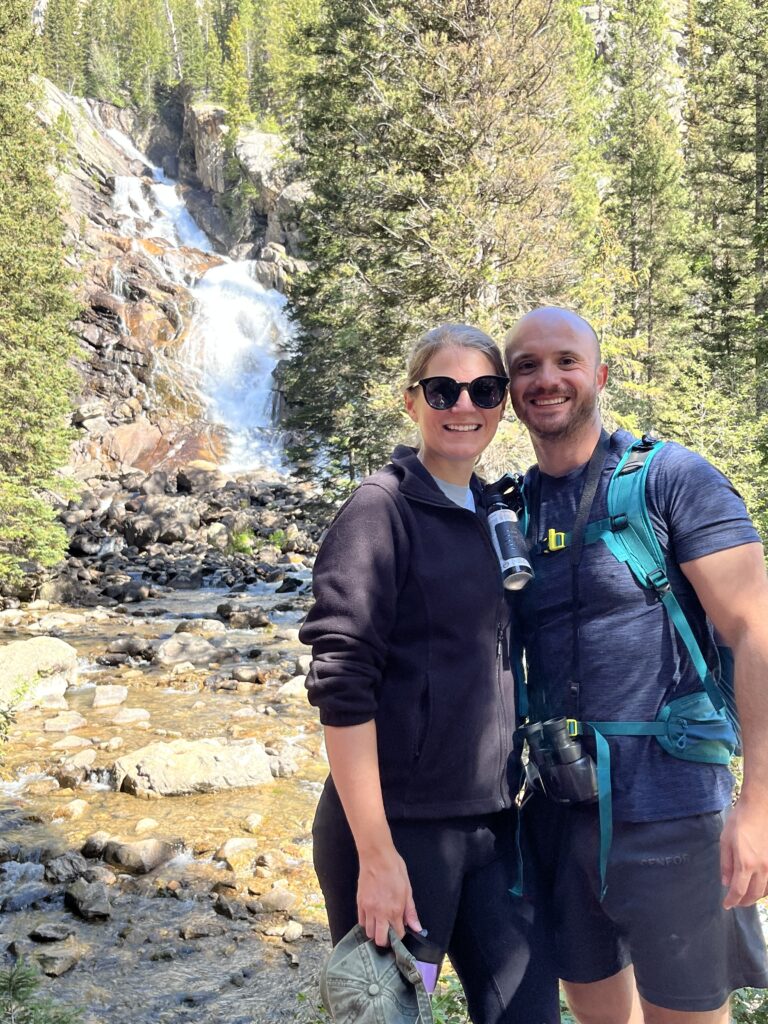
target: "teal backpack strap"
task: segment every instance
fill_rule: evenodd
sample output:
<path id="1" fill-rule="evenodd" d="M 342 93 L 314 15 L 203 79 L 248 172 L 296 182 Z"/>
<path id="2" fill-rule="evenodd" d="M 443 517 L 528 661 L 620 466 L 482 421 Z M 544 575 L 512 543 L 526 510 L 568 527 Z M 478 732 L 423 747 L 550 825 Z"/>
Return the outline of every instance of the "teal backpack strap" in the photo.
<path id="1" fill-rule="evenodd" d="M 716 681 L 708 667 L 688 622 L 667 578 L 664 556 L 649 517 L 646 500 L 646 478 L 653 458 L 663 446 L 665 442 L 644 438 L 633 443 L 624 454 L 611 478 L 607 496 L 610 528 L 605 530 L 600 537 L 617 560 L 626 563 L 640 585 L 656 592 L 687 650 L 705 691 L 716 710 L 723 708 L 724 702 Z"/>

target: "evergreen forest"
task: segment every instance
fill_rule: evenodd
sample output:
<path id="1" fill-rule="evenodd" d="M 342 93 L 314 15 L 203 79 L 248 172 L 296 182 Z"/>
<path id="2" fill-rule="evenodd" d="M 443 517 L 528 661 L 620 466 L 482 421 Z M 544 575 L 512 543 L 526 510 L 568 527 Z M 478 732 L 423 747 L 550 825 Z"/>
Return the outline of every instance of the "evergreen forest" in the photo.
<path id="1" fill-rule="evenodd" d="M 404 429 L 401 407 L 402 353 L 423 330 L 447 318 L 475 323 L 499 339 L 518 316 L 540 303 L 568 305 L 593 323 L 612 372 L 604 410 L 612 423 L 679 441 L 705 454 L 736 482 L 765 536 L 768 522 L 768 2 L 755 0 L 501 0 L 50 0 L 33 8 L 30 0 L 6 0 L 0 19 L 0 125 L 2 130 L 0 356 L 4 368 L 0 407 L 0 495 L 5 545 L 39 556 L 50 553 L 46 531 L 20 539 L 21 520 L 43 522 L 42 495 L 64 453 L 68 340 L 65 325 L 71 304 L 50 189 L 38 154 L 46 142 L 30 113 L 36 69 L 67 91 L 137 108 L 149 120 L 173 97 L 196 98 L 225 106 L 231 135 L 250 123 L 283 134 L 312 193 L 301 218 L 308 272 L 295 279 L 290 299 L 296 330 L 285 377 L 295 455 L 302 465 L 319 466 L 341 489 L 382 463 Z M 500 465 L 524 457 L 520 431 L 508 422 L 494 457 Z M 43 388 L 35 369 L 39 360 L 56 370 Z"/>

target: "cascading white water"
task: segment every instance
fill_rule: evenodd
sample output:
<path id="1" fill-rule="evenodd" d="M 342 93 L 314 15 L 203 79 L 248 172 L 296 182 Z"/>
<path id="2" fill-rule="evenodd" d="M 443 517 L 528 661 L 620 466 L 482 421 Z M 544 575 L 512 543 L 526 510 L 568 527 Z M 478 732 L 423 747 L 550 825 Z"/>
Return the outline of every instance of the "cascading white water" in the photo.
<path id="1" fill-rule="evenodd" d="M 229 439 L 228 469 L 245 469 L 259 466 L 278 471 L 285 468 L 279 431 L 273 421 L 273 371 L 292 329 L 285 312 L 286 298 L 277 291 L 263 288 L 253 276 L 254 261 L 234 261 L 219 257 L 223 262 L 207 271 L 192 288 L 200 306 L 180 355 L 198 375 L 200 391 L 207 404 L 210 419 L 225 428 Z M 213 245 L 188 212 L 175 183 L 147 159 L 122 132 L 110 128 L 105 132 L 129 157 L 149 167 L 155 180 L 148 186 L 140 177 L 116 177 L 114 207 L 129 234 L 136 236 L 162 238 L 175 247 L 187 246 L 212 253 Z"/>

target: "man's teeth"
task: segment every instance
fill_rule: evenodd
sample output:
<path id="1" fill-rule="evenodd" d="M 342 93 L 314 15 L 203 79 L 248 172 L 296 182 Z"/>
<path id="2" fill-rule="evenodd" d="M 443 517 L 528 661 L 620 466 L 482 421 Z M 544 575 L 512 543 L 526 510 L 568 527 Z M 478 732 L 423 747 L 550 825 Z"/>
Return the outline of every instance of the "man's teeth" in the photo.
<path id="1" fill-rule="evenodd" d="M 451 425 L 446 425 L 446 429 L 452 431 L 458 431 L 463 432 L 474 431 L 481 428 L 478 424 L 455 424 Z"/>
<path id="2" fill-rule="evenodd" d="M 563 404 L 568 400 L 567 397 L 555 397 L 557 398 L 545 399 L 533 399 L 532 403 L 538 406 L 549 406 Z"/>

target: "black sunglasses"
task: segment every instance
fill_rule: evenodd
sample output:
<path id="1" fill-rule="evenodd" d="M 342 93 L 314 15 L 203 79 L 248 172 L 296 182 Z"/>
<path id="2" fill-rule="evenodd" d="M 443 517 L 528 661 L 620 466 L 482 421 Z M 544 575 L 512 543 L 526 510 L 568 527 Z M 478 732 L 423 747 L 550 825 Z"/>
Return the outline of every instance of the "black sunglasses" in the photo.
<path id="1" fill-rule="evenodd" d="M 445 410 L 455 405 L 460 396 L 462 389 L 466 389 L 472 402 L 477 408 L 492 409 L 498 406 L 504 399 L 509 380 L 506 376 L 482 375 L 469 382 L 459 382 L 449 376 L 435 376 L 422 379 L 409 388 L 421 386 L 427 403 L 432 409 Z"/>

